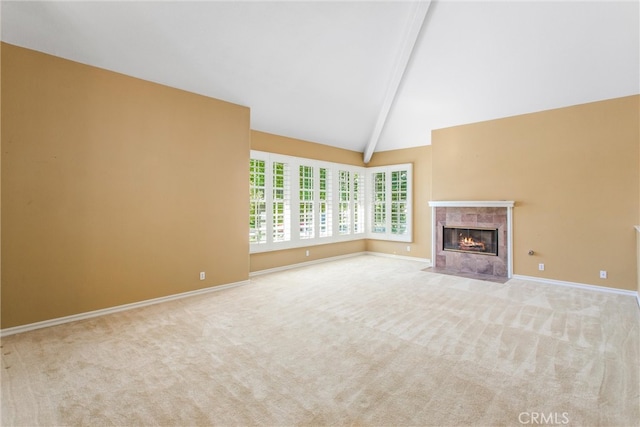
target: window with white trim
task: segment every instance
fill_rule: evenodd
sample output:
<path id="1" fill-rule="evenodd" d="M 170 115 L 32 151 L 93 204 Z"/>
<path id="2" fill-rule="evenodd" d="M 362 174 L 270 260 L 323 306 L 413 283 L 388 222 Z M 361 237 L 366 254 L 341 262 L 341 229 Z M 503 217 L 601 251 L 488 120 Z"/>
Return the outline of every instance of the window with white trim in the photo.
<path id="1" fill-rule="evenodd" d="M 353 229 L 355 234 L 364 233 L 365 231 L 365 216 L 364 173 L 354 172 L 353 177 L 352 209 L 353 215 Z"/>
<path id="2" fill-rule="evenodd" d="M 364 201 L 363 186 L 364 175 L 362 172 L 339 169 L 337 174 L 338 178 L 337 198 L 338 226 L 338 235 L 346 235 L 364 233 L 365 230 L 364 225 Z"/>
<path id="3" fill-rule="evenodd" d="M 339 180 L 338 187 L 338 212 L 339 234 L 344 235 L 350 233 L 351 229 L 351 175 L 349 171 L 339 170 L 338 173 Z"/>
<path id="4" fill-rule="evenodd" d="M 319 168 L 319 221 L 320 225 L 319 236 L 323 238 L 332 236 L 332 213 L 331 202 L 332 198 L 331 177 L 331 170 L 326 168 Z"/>
<path id="5" fill-rule="evenodd" d="M 407 170 L 397 170 L 391 172 L 391 198 L 390 202 L 391 206 L 391 234 L 402 235 L 406 234 L 407 229 L 408 199 L 408 191 Z"/>
<path id="6" fill-rule="evenodd" d="M 300 239 L 310 239 L 314 238 L 314 218 L 315 208 L 314 210 L 315 192 L 314 190 L 315 186 L 314 168 L 311 166 L 300 165 L 299 168 L 299 217 L 300 233 L 299 235 Z"/>
<path id="7" fill-rule="evenodd" d="M 386 234 L 387 230 L 387 211 L 386 202 L 387 198 L 386 183 L 386 176 L 385 172 L 376 172 L 371 175 L 372 179 L 372 183 L 371 187 L 372 191 L 372 198 L 371 207 L 372 211 L 371 215 L 372 221 L 370 233 Z"/>
<path id="8" fill-rule="evenodd" d="M 374 239 L 388 240 L 408 242 L 412 241 L 412 165 L 408 164 L 368 168 L 370 195 L 369 209 L 370 215 L 370 225 L 368 236 Z"/>
<path id="9" fill-rule="evenodd" d="M 264 160 L 251 158 L 250 161 L 250 216 L 249 220 L 250 228 L 250 244 L 265 244 L 267 240 L 266 228 L 267 224 L 266 211 L 266 183 L 265 179 L 266 175 L 266 163 Z"/>
<path id="10" fill-rule="evenodd" d="M 273 162 L 272 189 L 272 210 L 273 214 L 272 218 L 273 228 L 273 242 L 284 242 L 291 240 L 291 211 L 290 206 L 291 204 L 289 174 L 289 164 L 281 162 Z"/>
<path id="11" fill-rule="evenodd" d="M 411 241 L 411 164 L 392 167 L 367 168 L 256 151 L 251 151 L 250 166 L 250 232 L 249 236 L 251 253 L 359 239 L 368 237 L 377 239 Z"/>

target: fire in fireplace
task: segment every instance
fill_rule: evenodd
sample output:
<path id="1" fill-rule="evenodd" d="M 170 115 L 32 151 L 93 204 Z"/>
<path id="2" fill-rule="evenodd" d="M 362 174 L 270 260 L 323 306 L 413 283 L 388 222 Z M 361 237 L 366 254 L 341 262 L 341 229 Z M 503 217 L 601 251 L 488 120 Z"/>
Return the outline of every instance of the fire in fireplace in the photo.
<path id="1" fill-rule="evenodd" d="M 443 229 L 443 250 L 450 251 L 473 253 L 498 256 L 498 229 L 458 227 L 445 227 Z"/>

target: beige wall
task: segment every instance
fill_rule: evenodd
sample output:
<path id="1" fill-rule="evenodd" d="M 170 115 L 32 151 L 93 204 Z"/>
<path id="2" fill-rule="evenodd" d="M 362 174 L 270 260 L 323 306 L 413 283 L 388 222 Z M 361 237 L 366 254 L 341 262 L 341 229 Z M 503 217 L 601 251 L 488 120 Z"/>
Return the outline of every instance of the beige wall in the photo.
<path id="1" fill-rule="evenodd" d="M 633 225 L 639 221 L 639 175 L 640 121 L 639 96 L 628 97 L 438 130 L 432 132 L 433 177 L 432 196 L 434 200 L 515 200 L 514 219 L 514 272 L 518 274 L 632 290 L 637 289 L 636 246 Z M 608 270 L 609 279 L 604 280 L 599 278 L 599 270 Z M 538 271 L 538 263 L 545 263 L 546 271 Z M 526 255 L 529 248 L 536 252 L 535 256 Z"/>
<path id="2" fill-rule="evenodd" d="M 364 251 L 430 258 L 431 237 L 429 200 L 515 199 L 515 273 L 624 289 L 640 289 L 634 224 L 640 224 L 640 162 L 639 111 L 640 97 L 636 96 L 434 131 L 432 146 L 375 153 L 368 166 L 414 163 L 414 240 L 408 253 L 404 243 L 363 240 L 249 255 L 246 221 L 249 149 L 363 166 L 362 153 L 249 130 L 249 109 L 9 45 L 2 44 L 1 66 L 2 210 L 2 329 L 15 326 L 247 279 L 249 272 Z M 599 269 L 609 270 L 609 280 L 598 279 Z M 547 264 L 544 273 L 536 270 L 539 262 Z M 205 281 L 198 280 L 200 270 L 208 273 Z M 525 254 L 530 248 L 538 253 L 534 257 Z"/>
<path id="3" fill-rule="evenodd" d="M 250 254 L 251 264 L 251 272 L 257 272 L 297 264 L 346 255 L 364 252 L 366 248 L 365 240 L 354 240 L 345 242 L 326 244 L 275 251 Z M 310 256 L 305 256 L 308 249 Z"/>
<path id="4" fill-rule="evenodd" d="M 39 321 L 248 279 L 247 221 L 237 221 L 248 213 L 249 109 L 5 44 L 2 48 L 2 329 Z M 199 281 L 199 271 L 206 271 L 207 280 Z"/>
<path id="5" fill-rule="evenodd" d="M 381 152 L 374 153 L 367 167 L 371 167 L 407 163 L 413 163 L 413 242 L 409 243 L 374 240 L 367 240 L 367 251 L 431 259 L 431 211 L 428 205 L 431 193 L 431 146 L 423 146 L 421 147 Z M 407 245 L 411 250 L 407 252 Z"/>
<path id="6" fill-rule="evenodd" d="M 251 132 L 251 149 L 254 150 L 274 153 L 312 159 L 316 160 L 340 163 L 358 166 L 365 166 L 363 160 L 363 154 L 359 152 L 333 147 L 326 145 L 272 134 L 253 130 Z"/>

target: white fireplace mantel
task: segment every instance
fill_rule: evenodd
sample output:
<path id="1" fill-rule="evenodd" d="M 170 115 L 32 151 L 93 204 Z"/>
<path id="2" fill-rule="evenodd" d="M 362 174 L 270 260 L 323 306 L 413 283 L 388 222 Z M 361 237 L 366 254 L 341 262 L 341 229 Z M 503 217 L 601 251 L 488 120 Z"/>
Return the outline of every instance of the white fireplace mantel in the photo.
<path id="1" fill-rule="evenodd" d="M 507 277 L 510 278 L 513 276 L 513 212 L 515 201 L 497 200 L 495 201 L 429 201 L 428 203 L 432 210 L 432 251 L 433 265 L 435 265 L 436 249 L 436 220 L 435 209 L 439 207 L 498 207 L 502 207 L 506 208 L 507 214 L 507 248 L 508 253 L 507 266 Z"/>
<path id="2" fill-rule="evenodd" d="M 514 201 L 506 201 L 501 201 L 429 201 L 429 206 L 432 207 L 509 207 L 513 207 L 515 203 Z"/>

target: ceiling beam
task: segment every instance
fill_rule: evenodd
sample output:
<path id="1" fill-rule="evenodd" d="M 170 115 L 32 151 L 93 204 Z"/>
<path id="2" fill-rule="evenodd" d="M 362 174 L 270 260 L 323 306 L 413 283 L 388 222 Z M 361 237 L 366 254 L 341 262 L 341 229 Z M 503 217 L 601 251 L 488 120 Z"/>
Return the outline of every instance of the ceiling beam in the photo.
<path id="1" fill-rule="evenodd" d="M 365 148 L 364 155 L 364 164 L 369 163 L 374 152 L 385 124 L 392 105 L 407 67 L 431 3 L 431 0 L 417 2 L 410 24 L 406 29 L 406 31 L 401 49 L 395 63 L 393 71 L 386 89 L 384 101 L 379 112 L 373 131 Z"/>

